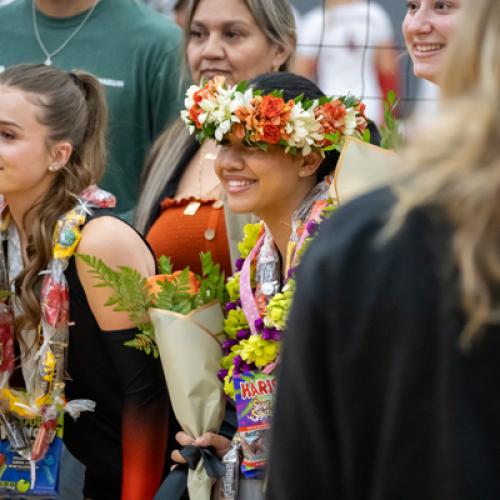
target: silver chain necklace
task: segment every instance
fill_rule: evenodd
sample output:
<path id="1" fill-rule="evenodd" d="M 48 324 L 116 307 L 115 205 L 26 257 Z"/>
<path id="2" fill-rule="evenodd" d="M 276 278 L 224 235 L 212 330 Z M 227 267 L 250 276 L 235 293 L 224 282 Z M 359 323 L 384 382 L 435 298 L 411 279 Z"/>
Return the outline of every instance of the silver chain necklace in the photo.
<path id="1" fill-rule="evenodd" d="M 36 13 L 36 0 L 32 0 L 32 13 L 34 33 L 40 48 L 44 54 L 46 58 L 44 64 L 49 66 L 52 65 L 52 58 L 64 49 L 69 43 L 80 31 L 84 26 L 92 14 L 100 0 L 95 0 L 93 5 L 84 18 L 80 24 L 60 46 L 56 50 L 49 52 L 41 39 L 38 27 Z"/>

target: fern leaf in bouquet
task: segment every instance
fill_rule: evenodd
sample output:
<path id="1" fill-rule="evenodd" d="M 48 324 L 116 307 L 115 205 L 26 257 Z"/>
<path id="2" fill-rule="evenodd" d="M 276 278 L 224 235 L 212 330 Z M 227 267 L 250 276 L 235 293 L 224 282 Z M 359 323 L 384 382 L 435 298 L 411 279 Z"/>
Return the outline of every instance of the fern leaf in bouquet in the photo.
<path id="1" fill-rule="evenodd" d="M 77 255 L 90 269 L 90 273 L 96 280 L 96 287 L 106 287 L 111 289 L 112 293 L 105 305 L 111 307 L 117 312 L 126 312 L 139 331 L 133 339 L 124 344 L 158 357 L 158 349 L 155 341 L 154 328 L 149 319 L 149 309 L 154 308 L 170 311 L 185 315 L 202 306 L 214 301 L 218 301 L 222 304 L 226 302 L 225 276 L 221 269 L 219 264 L 214 263 L 210 252 L 200 254 L 202 269 L 201 276 L 196 275 L 187 268 L 181 271 L 174 271 L 170 258 L 165 256 L 160 257 L 158 263 L 161 274 L 145 279 L 137 270 L 124 266 L 120 267 L 115 270 L 106 265 L 103 261 L 93 256 L 79 254 Z"/>
<path id="2" fill-rule="evenodd" d="M 90 273 L 97 279 L 96 287 L 107 287 L 114 291 L 105 304 L 117 312 L 127 312 L 130 320 L 136 325 L 139 331 L 133 339 L 124 344 L 133 347 L 152 355 L 156 358 L 159 354 L 154 338 L 154 331 L 148 316 L 148 310 L 152 306 L 154 297 L 147 284 L 147 279 L 134 269 L 124 266 L 120 267 L 116 270 L 112 269 L 101 260 L 93 256 L 79 254 L 77 255 L 90 269 Z"/>

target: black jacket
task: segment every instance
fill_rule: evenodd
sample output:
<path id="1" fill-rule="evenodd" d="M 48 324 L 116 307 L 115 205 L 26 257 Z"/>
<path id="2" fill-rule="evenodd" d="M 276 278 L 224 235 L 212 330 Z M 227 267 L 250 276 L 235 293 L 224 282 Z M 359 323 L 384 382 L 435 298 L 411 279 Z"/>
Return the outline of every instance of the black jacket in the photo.
<path id="1" fill-rule="evenodd" d="M 462 500 L 491 500 L 500 498 L 500 327 L 490 327 L 470 351 L 461 350 L 458 343 L 465 321 L 459 306 L 457 279 L 450 257 L 450 230 L 440 217 L 428 210 L 414 210 L 397 236 L 384 245 L 377 244 L 377 238 L 394 201 L 389 190 L 379 190 L 346 206 L 325 223 L 298 271 L 298 288 L 284 342 L 284 354 L 279 381 L 269 473 L 268 499 L 277 500 Z"/>

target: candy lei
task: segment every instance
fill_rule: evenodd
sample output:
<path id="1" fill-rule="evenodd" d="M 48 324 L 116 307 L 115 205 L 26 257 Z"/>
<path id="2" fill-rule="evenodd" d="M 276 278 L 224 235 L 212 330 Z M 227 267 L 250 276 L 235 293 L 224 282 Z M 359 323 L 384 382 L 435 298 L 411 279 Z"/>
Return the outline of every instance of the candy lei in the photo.
<path id="1" fill-rule="evenodd" d="M 115 197 L 93 185 L 81 194 L 75 207 L 62 216 L 56 224 L 53 236 L 53 254 L 43 278 L 41 290 L 41 323 L 38 330 L 42 341 L 31 360 L 26 354 L 22 356 L 23 371 L 25 375 L 26 391 L 18 391 L 9 387 L 9 379 L 14 369 L 14 319 L 15 299 L 9 304 L 0 302 L 0 340 L 2 348 L 0 366 L 0 420 L 5 429 L 12 449 L 32 462 L 32 484 L 34 480 L 34 463 L 43 458 L 55 434 L 57 418 L 61 411 L 66 411 L 76 419 L 82 411 L 92 411 L 96 404 L 88 400 L 64 401 L 65 375 L 65 357 L 69 336 L 69 289 L 64 273 L 81 237 L 80 231 L 92 207 L 110 208 L 115 206 Z M 0 243 L 7 241 L 16 233 L 10 219 L 6 204 L 0 195 Z M 11 255 L 3 255 L 3 243 L 0 247 L 0 272 L 9 268 L 7 257 L 11 264 L 17 261 L 16 270 L 21 267 L 20 250 L 13 245 L 8 247 Z M 39 421 L 39 430 L 32 446 L 26 431 L 25 422 Z M 27 378 L 25 368 L 31 361 L 33 369 Z M 6 279 L 12 282 L 13 276 L 6 275 Z"/>
<path id="2" fill-rule="evenodd" d="M 225 332 L 228 338 L 223 345 L 225 355 L 222 359 L 219 377 L 224 383 L 225 393 L 234 400 L 233 374 L 259 370 L 269 373 L 274 370 L 279 356 L 282 336 L 285 329 L 295 290 L 296 283 L 294 276 L 301 257 L 316 234 L 320 222 L 335 209 L 332 200 L 319 200 L 314 204 L 309 217 L 298 229 L 294 242 L 290 241 L 287 259 L 287 278 L 282 288 L 270 298 L 266 306 L 261 287 L 256 278 L 257 268 L 256 264 L 266 233 L 265 225 L 261 223 L 245 225 L 244 238 L 238 247 L 241 257 L 236 264 L 237 272 L 228 280 L 227 287 L 230 301 L 226 305 Z M 257 309 L 246 306 L 245 292 L 247 295 L 250 287 Z"/>

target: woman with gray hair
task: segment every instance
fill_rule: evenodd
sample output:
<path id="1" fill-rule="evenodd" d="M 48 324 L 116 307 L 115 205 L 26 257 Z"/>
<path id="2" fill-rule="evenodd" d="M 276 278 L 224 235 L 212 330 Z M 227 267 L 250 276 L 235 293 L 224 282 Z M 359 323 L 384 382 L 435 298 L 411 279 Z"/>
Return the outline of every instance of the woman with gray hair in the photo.
<path id="1" fill-rule="evenodd" d="M 212 168 L 218 147 L 210 141 L 200 147 L 185 129 L 183 122 L 179 120 L 158 139 L 153 147 L 145 166 L 143 184 L 135 221 L 137 228 L 146 235 L 156 255 L 170 255 L 175 268 L 182 268 L 188 265 L 196 272 L 200 271 L 199 251 L 211 251 L 216 262 L 220 263 L 226 274 L 231 274 L 231 263 L 237 256 L 236 242 L 240 240 L 243 225 L 249 221 L 248 217 L 234 216 L 225 209 L 219 183 Z M 185 67 L 194 83 L 220 74 L 231 84 L 252 78 L 263 72 L 287 70 L 295 47 L 295 28 L 294 17 L 287 0 L 196 0 L 190 3 L 186 19 L 185 34 Z"/>

